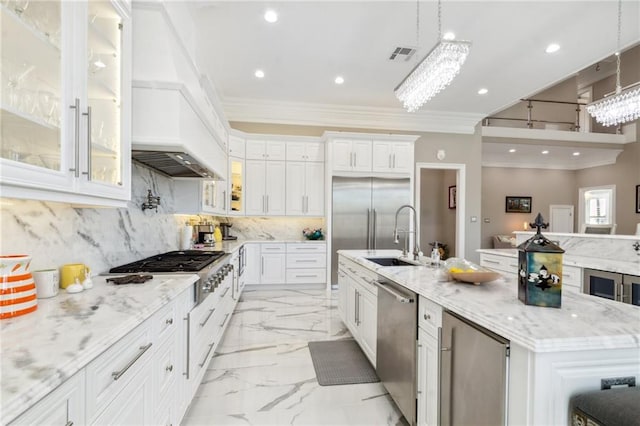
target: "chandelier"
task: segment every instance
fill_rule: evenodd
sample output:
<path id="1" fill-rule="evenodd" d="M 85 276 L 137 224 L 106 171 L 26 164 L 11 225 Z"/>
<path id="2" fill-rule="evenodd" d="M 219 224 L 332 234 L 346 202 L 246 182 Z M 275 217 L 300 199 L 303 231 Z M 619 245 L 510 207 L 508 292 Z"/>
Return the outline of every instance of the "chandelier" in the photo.
<path id="1" fill-rule="evenodd" d="M 436 45 L 412 70 L 394 90 L 396 96 L 402 103 L 404 108 L 409 112 L 414 112 L 450 84 L 453 79 L 459 72 L 468 55 L 471 43 L 467 41 L 446 40 L 442 38 L 441 31 L 441 0 L 438 0 L 438 37 L 439 41 Z M 416 39 L 419 40 L 419 0 L 417 0 Z"/>
<path id="2" fill-rule="evenodd" d="M 640 118 L 640 86 L 636 83 L 623 89 L 620 82 L 620 61 L 621 13 L 621 0 L 618 0 L 618 19 L 617 48 L 616 55 L 617 59 L 616 76 L 616 87 L 615 94 L 591 103 L 586 108 L 588 113 L 595 118 L 597 122 L 605 126 L 617 125 L 632 121 Z"/>

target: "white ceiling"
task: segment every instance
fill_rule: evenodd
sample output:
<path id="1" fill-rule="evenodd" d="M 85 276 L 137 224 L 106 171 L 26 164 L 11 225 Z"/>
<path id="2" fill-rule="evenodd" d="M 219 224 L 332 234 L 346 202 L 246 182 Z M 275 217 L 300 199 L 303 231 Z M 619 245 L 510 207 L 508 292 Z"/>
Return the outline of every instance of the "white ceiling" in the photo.
<path id="1" fill-rule="evenodd" d="M 393 92 L 394 88 L 437 41 L 437 2 L 421 0 L 419 50 L 410 62 L 392 62 L 387 59 L 396 46 L 416 46 L 416 1 L 194 1 L 192 10 L 196 19 L 199 65 L 213 81 L 225 108 L 234 103 L 259 106 L 258 114 L 269 115 L 270 105 L 298 105 L 302 108 L 364 108 L 373 112 L 377 109 L 404 114 Z M 471 52 L 461 72 L 451 85 L 424 106 L 420 114 L 468 113 L 489 115 L 558 82 L 613 53 L 616 47 L 617 2 L 613 0 L 595 1 L 466 1 L 444 0 L 442 6 L 443 31 L 455 31 L 457 38 L 473 41 Z M 640 0 L 623 1 L 623 29 L 621 43 L 623 48 L 640 42 Z M 269 7 L 279 12 L 279 21 L 272 25 L 264 21 L 263 14 Z M 550 55 L 543 51 L 551 41 L 561 44 L 561 51 Z M 261 80 L 252 75 L 257 68 L 263 69 L 267 77 Z M 334 85 L 335 75 L 342 75 L 346 82 L 341 86 Z M 482 86 L 490 90 L 484 97 L 476 94 Z M 229 119 L 243 121 L 237 111 Z"/>

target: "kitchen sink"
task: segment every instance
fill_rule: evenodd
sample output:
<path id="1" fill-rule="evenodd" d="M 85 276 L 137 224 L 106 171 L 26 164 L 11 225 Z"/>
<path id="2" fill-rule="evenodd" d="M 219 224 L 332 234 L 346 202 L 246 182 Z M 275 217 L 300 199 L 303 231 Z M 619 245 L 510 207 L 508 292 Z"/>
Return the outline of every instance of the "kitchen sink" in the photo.
<path id="1" fill-rule="evenodd" d="M 388 257 L 386 258 L 366 258 L 366 260 L 373 262 L 382 266 L 418 266 L 420 265 L 409 262 L 393 257 Z"/>

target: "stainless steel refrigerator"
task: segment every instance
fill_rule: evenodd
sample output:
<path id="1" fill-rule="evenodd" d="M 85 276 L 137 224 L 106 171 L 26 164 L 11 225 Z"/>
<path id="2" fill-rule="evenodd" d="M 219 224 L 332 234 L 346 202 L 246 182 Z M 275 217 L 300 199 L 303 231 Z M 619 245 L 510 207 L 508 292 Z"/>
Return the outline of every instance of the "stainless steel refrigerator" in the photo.
<path id="1" fill-rule="evenodd" d="M 400 234 L 400 245 L 393 244 L 393 232 L 396 209 L 405 204 L 411 204 L 410 179 L 400 179 L 373 178 L 369 177 L 361 178 L 336 177 L 332 180 L 332 226 L 331 233 L 332 255 L 332 284 L 338 284 L 337 271 L 338 267 L 337 250 L 346 249 L 401 249 L 404 243 L 404 235 Z M 409 229 L 409 209 L 403 209 L 398 218 L 398 227 L 402 229 Z"/>

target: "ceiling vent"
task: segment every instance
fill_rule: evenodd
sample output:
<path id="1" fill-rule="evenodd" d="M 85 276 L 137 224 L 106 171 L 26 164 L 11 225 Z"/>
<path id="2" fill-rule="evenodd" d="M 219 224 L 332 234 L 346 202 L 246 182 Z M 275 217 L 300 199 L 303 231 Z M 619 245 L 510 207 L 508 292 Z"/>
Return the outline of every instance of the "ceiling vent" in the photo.
<path id="1" fill-rule="evenodd" d="M 394 61 L 407 61 L 413 56 L 417 49 L 410 47 L 396 47 L 392 54 L 390 55 L 389 60 Z"/>

